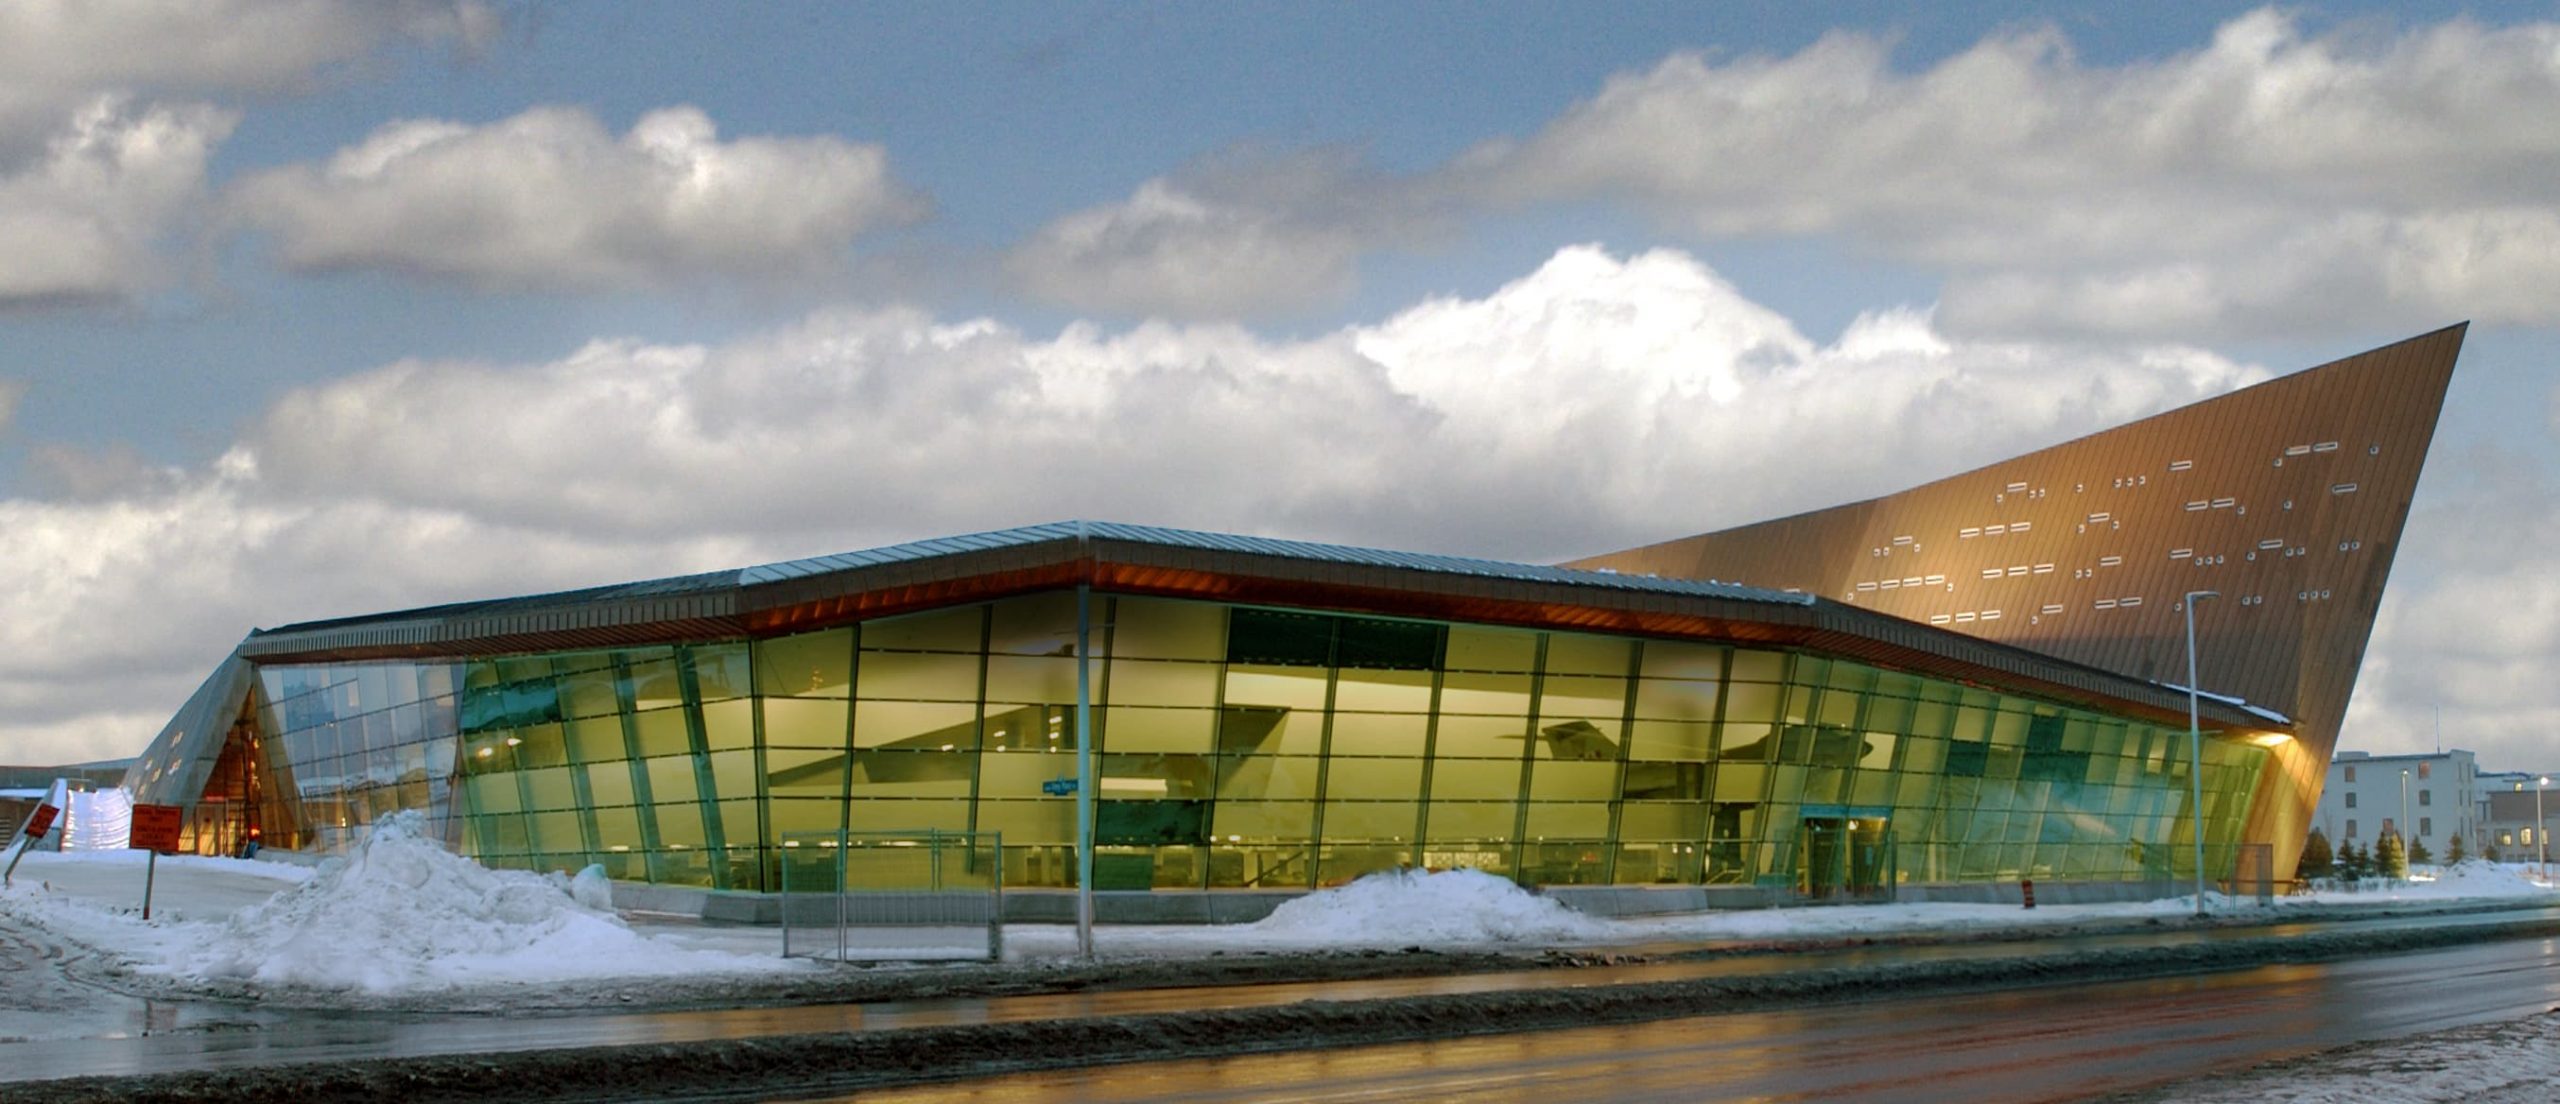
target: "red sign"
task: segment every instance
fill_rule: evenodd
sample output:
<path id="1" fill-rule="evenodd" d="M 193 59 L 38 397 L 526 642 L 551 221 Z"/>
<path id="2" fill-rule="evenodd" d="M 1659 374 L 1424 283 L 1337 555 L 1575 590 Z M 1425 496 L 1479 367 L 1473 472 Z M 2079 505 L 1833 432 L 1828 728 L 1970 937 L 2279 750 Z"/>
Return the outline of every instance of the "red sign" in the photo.
<path id="1" fill-rule="evenodd" d="M 136 804 L 132 808 L 128 848 L 172 853 L 178 849 L 182 822 L 182 810 L 179 806 Z"/>
<path id="2" fill-rule="evenodd" d="M 42 838 L 48 833 L 60 810 L 49 804 L 39 804 L 25 830 L 25 834 L 32 839 Z"/>

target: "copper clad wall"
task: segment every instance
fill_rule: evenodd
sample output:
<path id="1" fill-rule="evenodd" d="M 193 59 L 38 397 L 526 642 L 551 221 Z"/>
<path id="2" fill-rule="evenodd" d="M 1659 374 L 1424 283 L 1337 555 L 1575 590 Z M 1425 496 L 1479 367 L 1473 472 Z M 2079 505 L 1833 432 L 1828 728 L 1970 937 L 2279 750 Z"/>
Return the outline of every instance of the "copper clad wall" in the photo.
<path id="1" fill-rule="evenodd" d="M 2292 716 L 2305 756 L 2325 764 L 2335 742 L 2466 327 L 2458 325 L 1883 498 L 1580 560 L 1568 566 L 1788 587 L 2140 678 L 2184 685 L 2183 595 L 2193 589 L 2221 592 L 2196 610 L 2201 687 Z M 2317 799 L 2314 792 L 2283 795 L 2285 805 Z"/>

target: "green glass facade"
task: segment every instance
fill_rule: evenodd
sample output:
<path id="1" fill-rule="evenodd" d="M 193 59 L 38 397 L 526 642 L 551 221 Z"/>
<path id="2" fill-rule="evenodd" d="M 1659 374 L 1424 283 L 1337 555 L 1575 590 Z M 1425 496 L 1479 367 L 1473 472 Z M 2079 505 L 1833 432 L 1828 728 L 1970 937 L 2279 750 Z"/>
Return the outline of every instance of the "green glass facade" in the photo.
<path id="1" fill-rule="evenodd" d="M 1825 657 L 1718 644 L 1385 619 L 1096 593 L 1090 625 L 1098 889 L 1312 888 L 1395 866 L 1473 866 L 1534 884 L 1759 884 L 1811 892 L 1900 883 L 2192 877 L 2186 732 Z M 1077 599 L 1060 590 L 769 639 L 432 663 L 262 667 L 261 725 L 285 754 L 269 758 L 287 846 L 332 848 L 394 808 L 426 809 L 458 848 L 493 866 L 572 869 L 599 861 L 618 879 L 771 891 L 780 849 L 841 832 L 1001 831 L 1009 886 L 1069 886 L 1074 878 L 1075 798 L 1051 792 L 1076 775 Z M 2267 753 L 2246 742 L 2207 739 L 2203 783 L 2209 869 L 2225 869 Z"/>

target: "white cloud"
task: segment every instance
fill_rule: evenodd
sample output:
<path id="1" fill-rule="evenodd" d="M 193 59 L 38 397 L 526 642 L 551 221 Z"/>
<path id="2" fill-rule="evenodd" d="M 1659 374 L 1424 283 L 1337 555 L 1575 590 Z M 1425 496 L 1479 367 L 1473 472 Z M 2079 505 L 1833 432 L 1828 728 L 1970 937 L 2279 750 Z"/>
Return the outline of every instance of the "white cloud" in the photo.
<path id="1" fill-rule="evenodd" d="M 2409 529 L 2428 535 L 2395 565 L 2340 746 L 2377 752 L 2422 751 L 2434 746 L 2440 709 L 2443 744 L 2476 751 L 2485 770 L 2548 770 L 2560 763 L 2560 702 L 2551 693 L 2550 671 L 2560 666 L 2560 581 L 2549 572 L 2547 550 L 2560 545 L 2560 485 L 2532 463 L 2486 448 L 2437 457 L 2446 471 L 2431 473 L 2428 486 L 2439 489 L 2410 516 Z"/>
<path id="2" fill-rule="evenodd" d="M 246 222 L 273 232 L 285 263 L 306 270 L 377 268 L 495 287 L 613 288 L 664 284 L 706 275 L 771 281 L 836 272 L 852 239 L 868 229 L 915 215 L 919 203 L 891 179 L 881 148 L 828 137 L 719 139 L 710 117 L 689 106 L 653 111 L 618 138 L 579 109 L 549 106 L 482 126 L 427 120 L 389 124 L 323 163 L 260 172 L 236 185 L 230 202 Z"/>
<path id="3" fill-rule="evenodd" d="M 225 91 L 280 91 L 298 89 L 326 70 L 355 64 L 390 41 L 404 40 L 476 50 L 494 38 L 501 20 L 483 0 L 20 0 L 0 7 L 0 120 L 12 108 L 32 108 L 47 115 L 109 89 L 170 91 L 188 95 Z"/>
<path id="4" fill-rule="evenodd" d="M 2086 65 L 2052 27 L 2003 31 L 1921 70 L 1896 68 L 1887 39 L 1840 31 L 1788 56 L 1675 54 L 1646 70 L 1621 74 L 1529 136 L 1487 142 L 1438 167 L 1398 178 L 1331 170 L 1354 187 L 1217 191 L 1187 176 L 1151 181 L 1125 202 L 1077 213 L 1046 228 L 1016 260 L 1052 298 L 1081 305 L 1229 318 L 1298 305 L 1349 286 L 1365 253 L 1414 244 L 1368 212 L 1379 207 L 1498 218 L 1524 207 L 1612 202 L 1634 206 L 1694 240 L 1817 236 L 1944 275 L 1941 324 L 1967 334 L 2215 337 L 2430 328 L 2454 321 L 2560 323 L 2560 299 L 2537 293 L 2560 276 L 2560 129 L 2547 122 L 2560 98 L 2560 23 L 2491 27 L 2459 20 L 2394 33 L 2359 25 L 2328 35 L 2305 34 L 2292 14 L 2266 8 L 2223 24 L 2209 44 L 2182 54 L 2115 65 Z"/>
<path id="5" fill-rule="evenodd" d="M 1143 182 L 1127 199 L 1070 213 L 1043 227 L 1006 257 L 1006 270 L 1024 290 L 1038 298 L 1084 311 L 1191 319 L 1242 318 L 1271 315 L 1339 301 L 1356 283 L 1358 258 L 1371 249 L 1420 241 L 1441 229 L 1445 219 L 1433 214 L 1416 183 L 1365 175 L 1344 151 L 1320 151 L 1292 157 L 1240 154 L 1205 163 L 1177 175 Z"/>
<path id="6" fill-rule="evenodd" d="M 298 90 L 326 72 L 356 64 L 390 42 L 450 43 L 473 50 L 493 36 L 498 19 L 481 0 L 26 0 L 0 5 L 0 308 L 119 300 L 155 286 L 168 266 L 165 248 L 202 205 L 208 157 L 236 123 L 236 112 L 201 101 L 206 96 Z"/>
<path id="7" fill-rule="evenodd" d="M 1288 342 L 1221 325 L 1075 326 L 1043 338 L 985 319 L 946 321 L 913 310 L 820 313 L 793 327 L 715 347 L 599 341 L 553 362 L 513 365 L 412 361 L 375 369 L 283 397 L 214 469 L 136 483 L 118 500 L 0 502 L 0 567 L 0 702 L 0 741 L 75 730 L 101 734 L 58 758 L 128 753 L 148 732 L 108 732 L 141 692 L 173 705 L 246 626 L 697 570 L 1078 515 L 1547 561 L 1881 492 L 2242 385 L 2261 373 L 2208 354 L 2169 346 L 2135 353 L 1950 339 L 1917 310 L 1874 313 L 1833 345 L 1818 345 L 1692 259 L 1671 251 L 1621 258 L 1579 247 L 1484 298 L 1431 300 L 1373 324 Z"/>
<path id="8" fill-rule="evenodd" d="M 2230 21 L 2203 50 L 2109 68 L 2081 64 L 2058 31 L 2004 32 L 1918 73 L 1895 71 L 1883 40 L 1836 33 L 1792 56 L 1717 60 L 1681 53 L 1642 73 L 1622 76 L 1530 138 L 1476 149 L 1450 168 L 1502 203 L 1620 196 L 1700 235 L 1837 235 L 1950 274 L 1943 314 L 1957 330 L 2128 334 L 2285 332 L 2318 325 L 2428 326 L 2464 317 L 2545 324 L 2560 320 L 2560 303 L 2517 291 L 2560 279 L 2560 252 L 2548 248 L 2560 219 L 2560 129 L 2543 123 L 2560 99 L 2560 24 L 2489 28 L 2460 20 L 2386 37 L 2306 37 L 2291 16 L 2269 8 Z"/>
<path id="9" fill-rule="evenodd" d="M 236 121 L 232 114 L 202 105 L 133 107 L 114 97 L 101 97 L 75 116 L 35 162 L 14 171 L 0 170 L 0 306 L 121 298 L 152 285 L 158 272 L 157 251 L 175 219 L 201 201 L 208 156 Z"/>

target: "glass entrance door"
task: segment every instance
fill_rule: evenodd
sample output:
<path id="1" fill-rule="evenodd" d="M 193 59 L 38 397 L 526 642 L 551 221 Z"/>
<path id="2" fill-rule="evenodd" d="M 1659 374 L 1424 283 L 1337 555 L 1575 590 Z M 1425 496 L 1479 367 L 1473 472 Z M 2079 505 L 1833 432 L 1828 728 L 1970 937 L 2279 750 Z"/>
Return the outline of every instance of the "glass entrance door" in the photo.
<path id="1" fill-rule="evenodd" d="M 1890 820 L 1884 816 L 1806 816 L 1801 823 L 1797 879 L 1799 892 L 1809 900 L 1866 900 L 1891 899 L 1893 880 Z"/>

